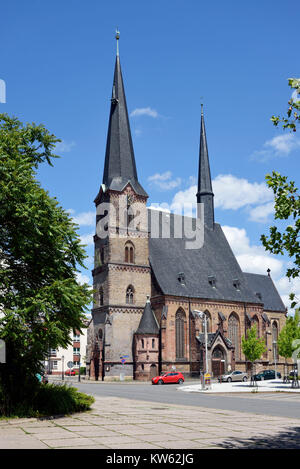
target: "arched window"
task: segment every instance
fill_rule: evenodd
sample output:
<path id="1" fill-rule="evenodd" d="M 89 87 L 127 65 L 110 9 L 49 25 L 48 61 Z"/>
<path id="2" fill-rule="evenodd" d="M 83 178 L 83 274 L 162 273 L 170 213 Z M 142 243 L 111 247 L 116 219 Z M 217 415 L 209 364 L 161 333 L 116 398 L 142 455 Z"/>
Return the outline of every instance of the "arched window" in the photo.
<path id="1" fill-rule="evenodd" d="M 206 318 L 207 324 L 206 322 L 207 328 L 207 333 L 211 333 L 212 331 L 212 322 L 211 315 L 207 309 L 205 312 Z M 202 320 L 202 331 L 203 333 L 205 332 L 205 328 L 204 317 Z"/>
<path id="2" fill-rule="evenodd" d="M 277 360 L 278 357 L 278 348 L 277 344 L 278 340 L 278 325 L 276 321 L 275 320 L 272 324 L 272 343 L 273 359 L 275 356 Z"/>
<path id="3" fill-rule="evenodd" d="M 133 304 L 134 302 L 134 290 L 133 286 L 129 285 L 126 291 L 126 303 L 129 304 Z"/>
<path id="4" fill-rule="evenodd" d="M 259 321 L 257 316 L 255 315 L 252 319 L 252 326 L 254 325 L 256 326 L 257 334 L 257 338 L 259 338 Z"/>
<path id="5" fill-rule="evenodd" d="M 134 246 L 132 242 L 127 242 L 125 245 L 125 262 L 128 263 L 134 263 Z"/>
<path id="6" fill-rule="evenodd" d="M 236 314 L 232 313 L 229 318 L 228 321 L 228 337 L 232 344 L 235 348 L 235 357 L 238 359 L 240 356 L 240 327 L 239 320 Z"/>
<path id="7" fill-rule="evenodd" d="M 185 320 L 186 316 L 184 311 L 181 309 L 179 309 L 176 314 L 175 320 L 176 346 L 176 359 L 180 359 L 185 358 Z"/>

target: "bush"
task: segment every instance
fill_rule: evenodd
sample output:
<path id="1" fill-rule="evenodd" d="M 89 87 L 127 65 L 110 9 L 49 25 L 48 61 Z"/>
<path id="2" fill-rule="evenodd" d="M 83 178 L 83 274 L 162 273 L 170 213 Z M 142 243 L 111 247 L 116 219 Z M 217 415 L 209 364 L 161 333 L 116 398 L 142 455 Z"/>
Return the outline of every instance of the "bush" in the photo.
<path id="1" fill-rule="evenodd" d="M 42 417 L 58 415 L 62 415 L 89 410 L 94 401 L 93 397 L 80 392 L 75 388 L 66 385 L 48 384 L 41 383 L 35 395 L 30 398 L 15 406 L 8 416 L 29 417 Z"/>

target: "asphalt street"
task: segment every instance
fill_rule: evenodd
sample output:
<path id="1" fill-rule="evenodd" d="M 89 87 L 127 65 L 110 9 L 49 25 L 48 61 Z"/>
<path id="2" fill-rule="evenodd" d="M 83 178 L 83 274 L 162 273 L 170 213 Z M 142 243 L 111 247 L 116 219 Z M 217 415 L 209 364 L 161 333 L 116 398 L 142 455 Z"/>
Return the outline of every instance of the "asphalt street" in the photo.
<path id="1" fill-rule="evenodd" d="M 250 393 L 246 395 L 208 394 L 181 392 L 183 391 L 178 390 L 178 385 L 172 385 L 154 386 L 149 383 L 124 383 L 80 382 L 73 380 L 72 384 L 81 391 L 96 396 L 115 397 L 152 402 L 160 404 L 169 404 L 204 407 L 210 409 L 218 409 L 260 414 L 281 417 L 300 418 L 300 394 L 291 395 L 286 393 L 279 392 L 270 394 L 264 393 Z M 189 385 L 194 384 L 190 382 Z"/>

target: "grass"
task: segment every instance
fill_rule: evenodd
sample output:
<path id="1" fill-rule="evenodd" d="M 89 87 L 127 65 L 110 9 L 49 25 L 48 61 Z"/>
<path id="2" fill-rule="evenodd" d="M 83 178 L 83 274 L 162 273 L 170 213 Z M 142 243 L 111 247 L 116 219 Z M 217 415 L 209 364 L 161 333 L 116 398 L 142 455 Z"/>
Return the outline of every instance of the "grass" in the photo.
<path id="1" fill-rule="evenodd" d="M 90 410 L 91 406 L 94 402 L 94 398 L 91 396 L 80 392 L 75 388 L 66 385 L 50 384 L 41 384 L 35 394 L 26 400 L 15 405 L 8 416 L 1 416 L 5 418 L 20 417 L 37 417 L 35 418 L 70 414 Z"/>

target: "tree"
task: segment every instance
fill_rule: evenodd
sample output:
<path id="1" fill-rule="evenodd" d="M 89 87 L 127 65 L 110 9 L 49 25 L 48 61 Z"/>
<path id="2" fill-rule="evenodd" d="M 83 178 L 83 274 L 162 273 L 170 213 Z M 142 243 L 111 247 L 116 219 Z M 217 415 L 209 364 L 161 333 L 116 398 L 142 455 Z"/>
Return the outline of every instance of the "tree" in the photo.
<path id="1" fill-rule="evenodd" d="M 286 367 L 287 367 L 287 359 L 292 357 L 294 350 L 293 343 L 295 339 L 300 339 L 299 316 L 299 310 L 296 310 L 294 316 L 289 316 L 286 321 L 285 325 L 279 333 L 277 342 L 279 355 L 285 358 L 285 376 L 288 375 Z"/>
<path id="2" fill-rule="evenodd" d="M 242 350 L 247 360 L 251 362 L 251 382 L 253 382 L 253 372 L 254 362 L 259 359 L 266 350 L 265 344 L 263 338 L 257 338 L 257 326 L 254 324 L 248 332 L 247 337 L 243 336 L 242 339 Z"/>
<path id="3" fill-rule="evenodd" d="M 84 266 L 85 253 L 77 231 L 78 227 L 73 223 L 68 214 L 58 203 L 55 197 L 51 197 L 40 185 L 36 178 L 36 172 L 40 164 L 47 163 L 52 166 L 54 146 L 59 140 L 42 125 L 28 124 L 24 125 L 17 119 L 0 113 L 0 318 L 0 338 L 6 342 L 6 364 L 0 364 L 0 412 L 9 414 L 13 408 L 32 395 L 37 384 L 36 374 L 41 372 L 50 348 L 66 347 L 70 342 L 69 334 L 73 330 L 80 330 L 84 327 L 85 311 L 91 300 L 90 287 L 86 284 L 80 285 L 77 281 L 78 266 Z"/>
<path id="4" fill-rule="evenodd" d="M 266 181 L 269 187 L 273 190 L 275 199 L 275 219 L 286 221 L 282 232 L 277 227 L 272 225 L 269 230 L 269 237 L 262 235 L 261 240 L 266 250 L 274 254 L 287 254 L 291 259 L 294 265 L 288 269 L 286 274 L 288 278 L 295 278 L 299 276 L 300 272 L 300 197 L 294 181 L 288 182 L 288 178 L 273 170 L 272 175 L 266 174 Z M 282 118 L 273 116 L 271 120 L 276 127 L 281 122 L 284 129 L 289 129 L 295 133 L 297 129 L 297 125 L 300 121 L 300 117 L 299 113 L 300 107 L 300 100 L 298 99 L 300 91 L 300 79 L 290 78 L 289 83 L 290 87 L 295 90 L 293 96 L 289 102 L 289 107 L 287 112 L 287 116 Z M 297 303 L 294 292 L 289 296 L 292 302 L 291 307 L 293 308 Z"/>
<path id="5" fill-rule="evenodd" d="M 299 115 L 300 107 L 300 100 L 298 99 L 300 92 L 300 79 L 293 78 L 289 78 L 289 85 L 294 92 L 291 98 L 288 102 L 288 106 L 287 115 L 284 117 L 276 116 L 272 116 L 271 120 L 276 127 L 280 122 L 285 130 L 287 128 L 296 133 L 297 125 L 300 121 L 300 113 Z"/>

